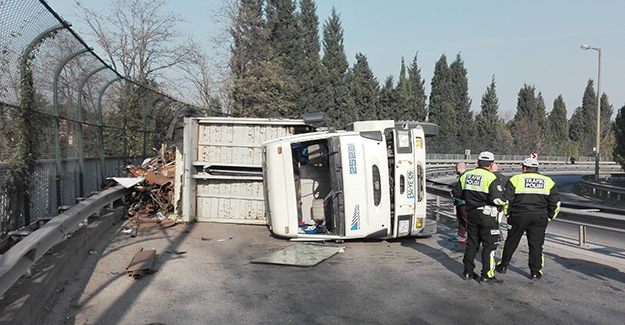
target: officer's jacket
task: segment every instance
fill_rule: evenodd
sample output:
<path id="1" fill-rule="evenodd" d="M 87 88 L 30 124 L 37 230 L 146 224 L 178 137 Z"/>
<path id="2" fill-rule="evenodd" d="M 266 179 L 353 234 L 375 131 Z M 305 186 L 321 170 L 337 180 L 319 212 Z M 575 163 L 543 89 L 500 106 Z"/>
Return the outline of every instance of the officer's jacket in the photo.
<path id="1" fill-rule="evenodd" d="M 560 208 L 560 197 L 554 182 L 550 177 L 534 172 L 527 172 L 512 176 L 506 185 L 505 197 L 509 203 L 508 214 L 512 216 L 516 215 L 520 216 L 527 215 L 539 215 L 543 217 L 552 219 L 558 216 Z"/>
<path id="2" fill-rule="evenodd" d="M 503 206 L 505 203 L 502 185 L 498 177 L 487 169 L 480 167 L 466 172 L 460 176 L 459 181 L 452 190 L 452 197 L 466 201 L 466 210 L 469 212 L 487 205 L 496 206 Z"/>

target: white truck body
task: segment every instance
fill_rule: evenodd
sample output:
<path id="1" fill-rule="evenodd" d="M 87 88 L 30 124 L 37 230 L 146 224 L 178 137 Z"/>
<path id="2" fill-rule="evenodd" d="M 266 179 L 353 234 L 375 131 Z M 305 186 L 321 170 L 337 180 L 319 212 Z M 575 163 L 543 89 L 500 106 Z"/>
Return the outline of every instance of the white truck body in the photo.
<path id="1" fill-rule="evenodd" d="M 308 133 L 271 140 L 262 144 L 263 159 L 262 163 L 266 217 L 268 225 L 273 234 L 283 237 L 323 240 L 333 240 L 363 238 L 390 238 L 432 235 L 436 230 L 436 222 L 426 218 L 425 153 L 425 138 L 423 128 L 417 123 L 397 123 L 393 121 L 367 121 L 353 123 L 346 131 L 329 131 Z"/>

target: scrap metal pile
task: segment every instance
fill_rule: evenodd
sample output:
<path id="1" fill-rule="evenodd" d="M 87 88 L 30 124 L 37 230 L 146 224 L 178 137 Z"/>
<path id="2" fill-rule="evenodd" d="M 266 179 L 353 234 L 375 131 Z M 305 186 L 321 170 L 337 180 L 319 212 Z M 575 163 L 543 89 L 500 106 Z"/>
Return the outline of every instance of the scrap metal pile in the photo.
<path id="1" fill-rule="evenodd" d="M 134 166 L 130 165 L 125 168 L 129 177 L 144 177 L 144 180 L 134 186 L 135 190 L 127 212 L 127 218 L 132 218 L 135 222 L 132 234 L 136 236 L 136 231 L 139 227 L 139 223 L 155 222 L 164 227 L 174 226 L 178 221 L 178 216 L 173 213 L 173 188 L 175 172 L 175 147 L 168 148 L 163 144 L 158 156 L 144 160 L 141 166 Z"/>

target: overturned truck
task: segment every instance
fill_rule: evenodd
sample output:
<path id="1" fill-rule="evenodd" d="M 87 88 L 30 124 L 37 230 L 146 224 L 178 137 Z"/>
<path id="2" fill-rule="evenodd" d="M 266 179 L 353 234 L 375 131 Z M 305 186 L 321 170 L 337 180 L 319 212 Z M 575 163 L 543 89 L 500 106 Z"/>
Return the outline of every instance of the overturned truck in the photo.
<path id="1" fill-rule="evenodd" d="M 273 234 L 283 237 L 313 240 L 337 240 L 359 238 L 374 238 L 383 239 L 410 236 L 426 236 L 436 233 L 436 221 L 426 218 L 425 154 L 425 135 L 436 135 L 439 127 L 430 123 L 383 121 L 364 121 L 350 124 L 345 131 L 328 130 L 284 137 L 267 141 L 262 144 L 262 163 L 265 210 L 268 225 Z"/>

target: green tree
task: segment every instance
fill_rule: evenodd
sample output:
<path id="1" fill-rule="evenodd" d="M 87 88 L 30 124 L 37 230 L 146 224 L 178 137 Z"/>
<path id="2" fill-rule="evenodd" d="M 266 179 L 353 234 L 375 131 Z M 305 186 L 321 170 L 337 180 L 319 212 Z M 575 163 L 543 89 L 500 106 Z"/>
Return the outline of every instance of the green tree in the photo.
<path id="1" fill-rule="evenodd" d="M 410 98 L 410 102 L 409 106 L 411 107 L 413 111 L 411 115 L 411 120 L 425 121 L 427 116 L 426 101 L 425 86 L 425 80 L 421 76 L 421 70 L 417 63 L 417 54 L 415 54 L 413 60 L 409 66 L 408 71 L 408 82 L 413 95 Z"/>
<path id="2" fill-rule="evenodd" d="M 501 123 L 499 119 L 498 111 L 499 109 L 498 97 L 496 91 L 496 85 L 495 78 L 493 75 L 491 83 L 487 88 L 481 100 L 481 111 L 476 115 L 475 122 L 475 134 L 477 137 L 489 139 L 494 139 L 498 137 Z"/>
<path id="3" fill-rule="evenodd" d="M 294 74 L 296 65 L 303 59 L 302 40 L 299 36 L 298 25 L 295 15 L 296 6 L 294 0 L 267 0 L 265 12 L 266 14 L 266 26 L 268 33 L 268 44 L 270 48 L 270 60 L 279 58 L 285 70 L 288 74 Z"/>
<path id="4" fill-rule="evenodd" d="M 536 87 L 525 84 L 518 94 L 517 109 L 513 120 L 512 133 L 516 142 L 516 146 L 522 151 L 527 152 L 534 152 L 539 151 L 539 142 L 542 140 L 546 125 L 545 106 L 541 93 L 536 96 Z"/>
<path id="5" fill-rule="evenodd" d="M 623 106 L 618 112 L 616 117 L 612 125 L 612 129 L 614 133 L 615 145 L 613 150 L 613 154 L 615 161 L 621 165 L 625 170 L 625 106 Z"/>
<path id="6" fill-rule="evenodd" d="M 600 136 L 600 146 L 601 156 L 605 157 L 610 155 L 613 151 L 613 145 L 611 141 L 613 135 L 612 120 L 612 116 L 614 112 L 613 106 L 610 103 L 607 94 L 602 93 L 601 101 L 600 122 L 601 131 Z"/>
<path id="7" fill-rule="evenodd" d="M 323 72 L 320 57 L 319 21 L 316 12 L 316 5 L 313 0 L 300 0 L 300 13 L 298 17 L 298 22 L 299 31 L 302 47 L 302 57 L 297 67 L 296 79 L 299 86 L 299 94 L 297 97 L 297 114 L 309 113 L 322 111 L 322 107 L 319 99 L 324 92 Z"/>
<path id="8" fill-rule="evenodd" d="M 547 134 L 550 141 L 555 142 L 562 142 L 568 140 L 568 136 L 569 132 L 568 128 L 567 113 L 566 106 L 561 94 L 554 101 L 552 110 L 548 116 L 548 130 Z"/>
<path id="9" fill-rule="evenodd" d="M 370 68 L 366 57 L 364 54 L 358 53 L 356 56 L 356 62 L 351 72 L 351 96 L 354 101 L 357 120 L 373 120 L 377 119 L 378 113 L 378 105 L 379 85 Z"/>
<path id="10" fill-rule="evenodd" d="M 343 42 L 343 30 L 339 16 L 334 7 L 330 16 L 324 24 L 323 33 L 323 44 L 324 52 L 322 60 L 322 64 L 327 72 L 326 78 L 327 86 L 323 104 L 326 108 L 326 113 L 335 126 L 342 126 L 350 123 L 355 120 L 354 107 L 354 102 L 350 95 L 347 77 L 349 65 L 345 54 Z"/>
<path id="11" fill-rule="evenodd" d="M 264 0 L 239 0 L 237 5 L 230 14 L 228 31 L 232 39 L 231 54 L 229 64 L 232 75 L 232 90 L 231 94 L 232 104 L 232 114 L 239 115 L 249 111 L 248 103 L 244 101 L 249 98 L 249 90 L 241 87 L 248 86 L 252 87 L 252 80 L 243 81 L 244 78 L 251 78 L 251 70 L 260 68 L 261 62 L 267 62 L 269 49 L 267 44 L 268 34 L 265 24 L 263 9 Z"/>
<path id="12" fill-rule="evenodd" d="M 456 117 L 453 98 L 453 86 L 451 76 L 451 71 L 447 63 L 444 53 L 436 63 L 431 84 L 431 89 L 428 113 L 428 121 L 439 125 L 439 135 L 446 136 L 457 136 L 456 123 Z"/>
<path id="13" fill-rule="evenodd" d="M 473 114 L 470 109 L 471 105 L 471 100 L 468 94 L 468 82 L 467 73 L 460 55 L 457 53 L 456 60 L 450 64 L 451 76 L 451 80 L 453 93 L 452 97 L 455 114 L 456 130 L 456 136 L 461 137 L 472 136 L 474 132 L 473 127 Z"/>
<path id="14" fill-rule="evenodd" d="M 580 154 L 589 155 L 593 155 L 593 149 L 595 145 L 595 141 L 597 98 L 594 88 L 594 83 L 592 79 L 589 79 L 582 98 L 582 106 L 577 108 L 574 112 L 571 117 L 569 128 L 569 135 L 570 139 L 579 143 L 580 150 Z"/>
<path id="15" fill-rule="evenodd" d="M 579 155 L 579 154 L 576 144 L 569 139 L 569 124 L 567 120 L 567 110 L 562 95 L 559 95 L 554 101 L 552 109 L 548 116 L 547 121 L 546 139 L 547 141 L 545 145 L 545 154 L 552 155 Z"/>
<path id="16" fill-rule="evenodd" d="M 395 118 L 396 105 L 397 105 L 396 91 L 394 87 L 394 83 L 393 76 L 389 75 L 385 80 L 384 84 L 381 89 L 379 97 L 379 108 L 378 119 L 383 120 L 394 120 Z"/>
<path id="17" fill-rule="evenodd" d="M 525 122 L 542 131 L 544 128 L 546 120 L 545 106 L 542 93 L 536 94 L 536 88 L 525 83 L 522 89 L 519 91 L 516 112 L 514 119 L 515 122 Z"/>
<path id="18" fill-rule="evenodd" d="M 414 109 L 411 105 L 414 97 L 408 77 L 406 73 L 406 68 L 403 56 L 401 59 L 400 73 L 396 89 L 396 101 L 395 109 L 394 120 L 401 120 L 405 121 L 414 119 L 413 116 Z"/>
<path id="19" fill-rule="evenodd" d="M 239 94 L 239 98 L 244 105 L 239 106 L 235 115 L 249 117 L 283 117 L 296 118 L 292 114 L 295 104 L 295 100 L 289 95 L 294 93 L 293 88 L 295 84 L 294 80 L 286 73 L 278 59 L 278 62 L 268 61 L 263 61 L 253 65 L 251 69 L 235 80 L 235 88 L 242 90 Z"/>

